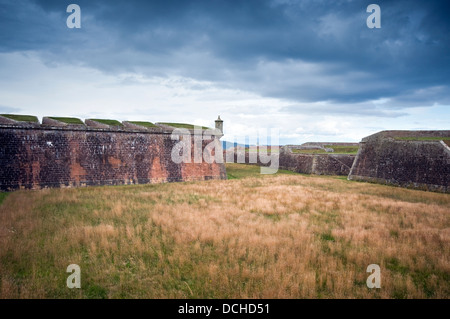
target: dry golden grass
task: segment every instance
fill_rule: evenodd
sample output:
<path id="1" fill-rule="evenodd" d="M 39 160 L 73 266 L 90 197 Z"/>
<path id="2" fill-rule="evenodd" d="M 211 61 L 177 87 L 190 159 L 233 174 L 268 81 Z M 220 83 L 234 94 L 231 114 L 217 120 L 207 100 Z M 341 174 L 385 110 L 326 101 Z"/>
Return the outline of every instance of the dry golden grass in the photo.
<path id="1" fill-rule="evenodd" d="M 280 174 L 275 176 L 260 176 L 232 180 L 115 187 L 98 187 L 15 192 L 9 195 L 0 206 L 0 298 L 448 298 L 450 294 L 450 244 L 450 195 L 441 194 L 347 181 L 338 178 Z M 66 288 L 66 267 L 73 262 L 81 267 L 81 289 Z M 381 289 L 369 289 L 366 285 L 368 264 L 379 264 L 381 268 Z M 230 172 L 239 167 L 232 164 L 227 166 Z"/>

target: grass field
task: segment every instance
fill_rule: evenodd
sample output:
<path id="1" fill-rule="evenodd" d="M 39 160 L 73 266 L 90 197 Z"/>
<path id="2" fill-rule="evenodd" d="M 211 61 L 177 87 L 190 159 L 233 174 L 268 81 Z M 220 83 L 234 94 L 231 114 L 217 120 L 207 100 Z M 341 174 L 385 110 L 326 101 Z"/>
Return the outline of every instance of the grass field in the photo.
<path id="1" fill-rule="evenodd" d="M 259 175 L 259 167 L 237 164 L 226 164 L 230 180 L 147 185 L 20 191 L 0 196 L 0 298 L 450 298 L 450 195 L 348 181 L 343 178 L 301 175 L 283 171 L 275 175 Z M 66 269 L 69 264 L 78 264 L 81 268 L 81 289 L 66 288 Z M 378 264 L 381 268 L 381 289 L 369 289 L 366 285 L 368 264 Z"/>
<path id="2" fill-rule="evenodd" d="M 332 145 L 325 145 L 324 147 L 328 148 L 332 148 L 335 152 L 327 152 L 323 149 L 292 149 L 293 153 L 308 154 L 354 154 L 356 155 L 359 148 L 359 146 L 352 146 Z"/>

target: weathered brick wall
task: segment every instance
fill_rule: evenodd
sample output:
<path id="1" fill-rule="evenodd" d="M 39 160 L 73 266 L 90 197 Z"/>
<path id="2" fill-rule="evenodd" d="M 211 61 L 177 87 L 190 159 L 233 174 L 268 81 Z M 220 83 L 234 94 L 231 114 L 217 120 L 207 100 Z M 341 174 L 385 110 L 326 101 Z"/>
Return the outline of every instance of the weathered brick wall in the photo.
<path id="1" fill-rule="evenodd" d="M 0 128 L 0 190 L 5 191 L 22 188 L 63 187 L 93 185 L 139 184 L 148 183 L 216 179 L 226 179 L 226 172 L 224 164 L 215 163 L 176 163 L 171 160 L 171 154 L 173 147 L 178 141 L 171 139 L 170 132 L 156 131 L 134 131 L 130 129 L 112 130 L 84 127 L 69 126 L 65 127 L 54 127 L 36 124 L 24 124 L 20 125 L 2 124 Z M 215 138 L 203 141 L 203 148 Z M 194 145 L 192 136 L 191 140 L 192 154 Z"/>
<path id="2" fill-rule="evenodd" d="M 300 173 L 322 175 L 348 175 L 349 172 L 354 160 L 355 155 L 339 154 L 308 154 L 292 153 L 291 149 L 286 148 L 280 153 L 280 168 L 289 170 Z"/>
<path id="3" fill-rule="evenodd" d="M 449 192 L 450 170 L 450 148 L 442 142 L 438 140 L 400 140 L 397 138 L 416 138 L 433 137 L 437 138 L 450 136 L 450 131 L 385 131 L 370 136 L 363 139 L 358 153 L 349 176 L 349 180 L 360 180 L 435 191 Z"/>

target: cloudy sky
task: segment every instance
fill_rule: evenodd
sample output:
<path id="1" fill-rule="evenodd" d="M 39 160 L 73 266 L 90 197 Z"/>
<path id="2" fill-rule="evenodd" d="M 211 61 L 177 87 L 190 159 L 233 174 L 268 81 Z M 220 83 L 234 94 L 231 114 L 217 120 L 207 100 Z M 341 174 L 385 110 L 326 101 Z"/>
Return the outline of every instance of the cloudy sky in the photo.
<path id="1" fill-rule="evenodd" d="M 397 1 L 244 0 L 160 1 L 0 0 L 0 113 L 32 114 L 39 116 L 70 116 L 82 118 L 109 118 L 121 120 L 135 120 L 184 122 L 212 126 L 219 113 L 224 121 L 225 140 L 239 139 L 269 129 L 279 129 L 281 144 L 314 141 L 358 141 L 365 136 L 386 129 L 450 129 L 450 4 L 446 1 Z M 381 29 L 368 29 L 366 7 L 373 2 L 381 7 Z M 81 29 L 67 28 L 67 5 L 77 3 L 81 9 Z"/>

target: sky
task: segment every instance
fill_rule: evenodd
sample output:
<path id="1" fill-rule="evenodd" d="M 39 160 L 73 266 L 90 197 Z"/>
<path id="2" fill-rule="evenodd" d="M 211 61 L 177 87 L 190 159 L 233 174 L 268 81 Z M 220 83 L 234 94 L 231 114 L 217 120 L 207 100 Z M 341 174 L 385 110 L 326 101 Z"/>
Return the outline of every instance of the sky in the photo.
<path id="1" fill-rule="evenodd" d="M 419 130 L 450 129 L 450 5 L 449 1 L 313 0 L 182 0 L 178 1 L 48 0 L 0 0 L 0 113 L 29 114 L 39 116 L 55 116 L 162 122 L 181 122 L 213 127 L 218 114 L 224 122 L 224 140 L 242 142 L 246 137 L 277 132 L 279 144 L 298 144 L 311 141 L 358 142 L 364 137 L 382 130 Z M 73 3 L 81 8 L 81 28 L 68 28 L 66 8 Z M 366 21 L 371 14 L 365 10 L 372 2 L 380 6 L 381 28 L 368 28 Z"/>

